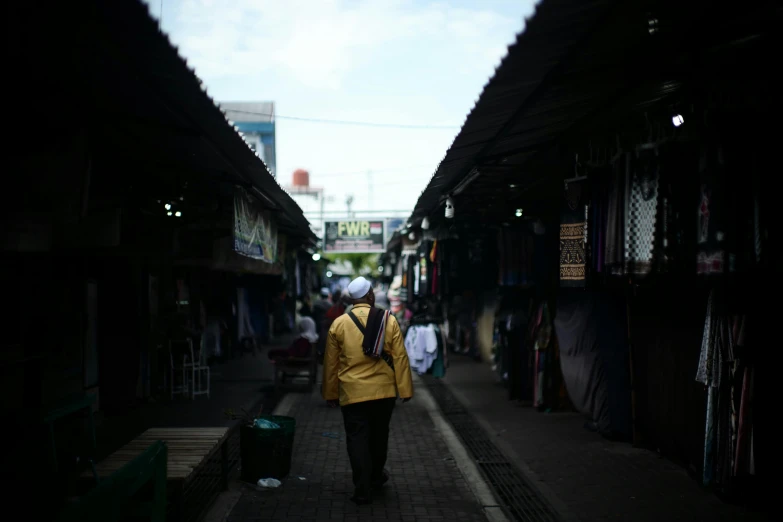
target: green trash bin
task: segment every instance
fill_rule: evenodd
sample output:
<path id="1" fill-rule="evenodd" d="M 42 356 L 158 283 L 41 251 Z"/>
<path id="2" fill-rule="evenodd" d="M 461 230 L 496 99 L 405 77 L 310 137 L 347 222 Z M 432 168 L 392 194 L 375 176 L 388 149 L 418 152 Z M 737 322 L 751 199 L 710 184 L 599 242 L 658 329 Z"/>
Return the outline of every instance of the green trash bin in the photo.
<path id="1" fill-rule="evenodd" d="M 262 478 L 284 479 L 290 471 L 295 429 L 295 420 L 290 417 L 263 415 L 259 417 L 278 424 L 281 428 L 267 429 L 256 428 L 252 426 L 240 426 L 241 479 L 248 482 L 255 483 Z"/>
<path id="2" fill-rule="evenodd" d="M 296 423 L 294 417 L 269 415 L 262 415 L 257 418 L 265 419 L 274 423 L 280 426 L 283 432 L 282 436 L 278 441 L 278 450 L 276 454 L 277 475 L 273 475 L 274 478 L 281 478 L 286 477 L 290 473 L 295 435 Z"/>

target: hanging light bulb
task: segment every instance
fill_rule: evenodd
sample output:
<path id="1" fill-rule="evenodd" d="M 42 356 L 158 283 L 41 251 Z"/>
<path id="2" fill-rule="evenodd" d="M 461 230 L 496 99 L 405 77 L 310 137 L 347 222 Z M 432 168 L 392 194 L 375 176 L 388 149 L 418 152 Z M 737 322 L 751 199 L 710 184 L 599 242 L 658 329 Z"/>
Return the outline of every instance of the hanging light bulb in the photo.
<path id="1" fill-rule="evenodd" d="M 314 253 L 312 256 L 313 261 L 318 262 L 316 261 L 320 261 L 321 257 L 322 256 L 318 253 Z"/>
<path id="2" fill-rule="evenodd" d="M 173 215 L 173 214 L 170 210 L 168 213 L 167 211 L 167 216 L 169 216 L 169 217 Z"/>
<path id="3" fill-rule="evenodd" d="M 422 229 L 427 230 L 430 228 L 430 223 L 428 218 L 426 216 L 423 220 L 421 225 Z"/>
<path id="4" fill-rule="evenodd" d="M 183 214 L 179 211 L 177 211 L 176 213 L 175 211 L 175 216 L 177 217 L 181 217 L 182 215 Z"/>
<path id="5" fill-rule="evenodd" d="M 682 115 L 678 114 L 677 114 L 672 117 L 672 122 L 675 127 L 679 127 L 684 123 L 684 119 Z"/>
<path id="6" fill-rule="evenodd" d="M 518 219 L 519 218 L 523 216 L 523 209 L 519 208 L 517 210 L 516 208 L 515 215 Z"/>
<path id="7" fill-rule="evenodd" d="M 164 206 L 164 207 L 167 211 L 170 210 L 171 210 L 171 204 L 167 203 Z"/>

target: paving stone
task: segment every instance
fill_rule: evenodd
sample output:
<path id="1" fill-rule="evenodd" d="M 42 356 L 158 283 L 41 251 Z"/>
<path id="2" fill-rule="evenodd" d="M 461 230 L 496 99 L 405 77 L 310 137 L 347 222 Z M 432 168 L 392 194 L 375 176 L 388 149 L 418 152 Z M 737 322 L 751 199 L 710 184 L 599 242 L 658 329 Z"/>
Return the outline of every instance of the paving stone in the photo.
<path id="1" fill-rule="evenodd" d="M 297 425 L 291 474 L 278 489 L 264 490 L 250 484 L 242 485 L 242 496 L 228 517 L 227 522 L 248 522 L 252 520 L 343 522 L 374 521 L 457 520 L 469 522 L 485 522 L 486 518 L 425 409 L 415 400 L 396 407 L 392 420 L 387 468 L 391 476 L 389 483 L 376 497 L 371 506 L 356 506 L 348 499 L 353 490 L 341 412 L 326 406 L 317 391 L 313 394 L 298 394 L 288 415 L 296 418 Z"/>
<path id="2" fill-rule="evenodd" d="M 583 429 L 584 417 L 574 413 L 540 413 L 529 407 L 521 407 L 508 400 L 507 391 L 495 384 L 495 377 L 490 367 L 460 358 L 454 358 L 444 381 L 459 397 L 468 412 L 487 423 L 501 452 L 509 459 L 529 470 L 575 518 L 585 522 L 615 521 L 654 522 L 737 521 L 750 522 L 769 520 L 765 515 L 748 511 L 722 502 L 713 494 L 699 486 L 682 468 L 650 451 L 633 447 L 629 444 L 608 441 L 596 434 Z"/>

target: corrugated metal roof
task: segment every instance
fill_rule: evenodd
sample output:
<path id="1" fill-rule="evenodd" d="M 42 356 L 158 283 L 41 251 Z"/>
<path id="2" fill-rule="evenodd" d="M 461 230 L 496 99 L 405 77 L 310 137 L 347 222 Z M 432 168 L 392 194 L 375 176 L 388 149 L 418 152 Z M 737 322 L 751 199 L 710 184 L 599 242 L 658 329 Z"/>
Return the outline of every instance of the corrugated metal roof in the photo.
<path id="1" fill-rule="evenodd" d="M 441 197 L 474 167 L 476 160 L 517 118 L 516 110 L 533 96 L 539 94 L 547 77 L 585 36 L 612 3 L 608 0 L 545 0 L 539 4 L 533 17 L 527 22 L 525 31 L 519 34 L 490 81 L 486 84 L 480 97 L 416 205 L 411 219 L 419 220 L 439 204 Z"/>
<path id="2" fill-rule="evenodd" d="M 146 5 L 137 0 L 117 0 L 113 2 L 95 2 L 94 12 L 99 17 L 97 26 L 104 41 L 98 53 L 106 53 L 105 66 L 113 68 L 120 66 L 128 70 L 125 75 L 129 85 L 117 85 L 112 91 L 115 97 L 127 97 L 127 107 L 136 107 L 136 111 L 146 111 L 150 121 L 163 128 L 168 125 L 181 131 L 158 135 L 170 139 L 172 149 L 180 148 L 180 157 L 190 157 L 194 169 L 211 168 L 229 173 L 241 184 L 254 189 L 253 193 L 265 202 L 269 208 L 276 210 L 280 226 L 287 234 L 313 241 L 317 240 L 300 207 L 283 189 L 264 163 L 256 154 L 207 91 L 206 86 L 153 19 Z M 166 110 L 145 109 L 140 100 L 155 95 Z M 185 135 L 194 131 L 203 144 L 194 146 L 192 136 Z"/>
<path id="3" fill-rule="evenodd" d="M 472 169 L 478 157 L 517 119 L 516 110 L 527 102 L 533 95 L 540 95 L 542 85 L 550 74 L 586 35 L 611 4 L 610 0 L 545 0 L 539 4 L 533 17 L 527 21 L 525 31 L 519 34 L 492 78 L 485 86 L 481 95 L 430 182 L 417 202 L 412 218 L 418 221 L 440 203 L 440 198 Z"/>
<path id="4" fill-rule="evenodd" d="M 274 121 L 275 107 L 274 102 L 220 102 L 218 106 L 225 112 L 228 119 L 234 122 L 263 123 L 268 123 Z"/>
<path id="5" fill-rule="evenodd" d="M 620 116 L 677 95 L 683 86 L 681 79 L 693 76 L 696 57 L 703 56 L 707 47 L 745 36 L 756 29 L 764 14 L 744 4 L 723 12 L 705 0 L 683 3 L 670 0 L 643 2 L 622 2 L 618 0 L 544 0 L 499 65 L 417 203 L 410 220 L 416 224 L 425 216 L 430 215 L 475 167 L 481 173 L 461 197 L 473 205 L 484 204 L 481 213 L 491 209 L 493 199 L 501 201 L 513 195 L 499 189 L 503 183 L 525 184 L 542 175 L 531 162 L 560 141 L 591 135 L 590 125 L 606 119 L 607 115 Z M 649 30 L 649 18 L 656 18 L 658 30 L 654 35 Z"/>

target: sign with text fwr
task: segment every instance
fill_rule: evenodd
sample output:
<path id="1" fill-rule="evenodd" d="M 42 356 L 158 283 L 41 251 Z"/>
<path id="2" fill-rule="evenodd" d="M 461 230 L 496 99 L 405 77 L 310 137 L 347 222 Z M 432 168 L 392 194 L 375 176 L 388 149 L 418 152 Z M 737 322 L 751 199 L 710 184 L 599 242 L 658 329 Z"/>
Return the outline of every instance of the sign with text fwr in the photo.
<path id="1" fill-rule="evenodd" d="M 347 221 L 329 221 L 325 222 L 324 252 L 329 253 L 381 253 L 385 252 L 384 220 L 373 220 L 369 221 L 359 220 Z"/>

